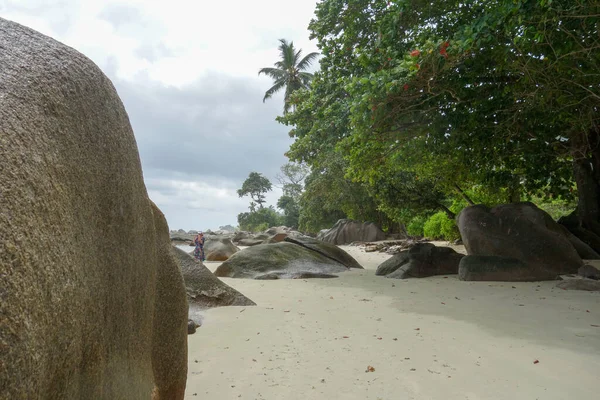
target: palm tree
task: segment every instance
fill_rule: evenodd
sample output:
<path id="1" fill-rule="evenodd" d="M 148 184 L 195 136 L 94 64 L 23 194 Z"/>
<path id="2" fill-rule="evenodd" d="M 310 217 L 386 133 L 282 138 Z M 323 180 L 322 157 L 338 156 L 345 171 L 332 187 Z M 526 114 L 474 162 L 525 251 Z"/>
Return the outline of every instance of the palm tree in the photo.
<path id="1" fill-rule="evenodd" d="M 301 88 L 307 88 L 314 75 L 305 71 L 318 56 L 318 53 L 314 52 L 307 55 L 301 59 L 302 53 L 302 49 L 296 50 L 292 42 L 288 43 L 285 39 L 279 39 L 280 43 L 279 47 L 281 60 L 274 64 L 275 68 L 264 68 L 260 69 L 258 74 L 265 74 L 273 79 L 274 85 L 266 91 L 263 102 L 272 97 L 272 95 L 285 88 L 284 107 L 284 114 L 288 112 L 291 106 L 290 101 L 290 97 L 293 92 Z"/>

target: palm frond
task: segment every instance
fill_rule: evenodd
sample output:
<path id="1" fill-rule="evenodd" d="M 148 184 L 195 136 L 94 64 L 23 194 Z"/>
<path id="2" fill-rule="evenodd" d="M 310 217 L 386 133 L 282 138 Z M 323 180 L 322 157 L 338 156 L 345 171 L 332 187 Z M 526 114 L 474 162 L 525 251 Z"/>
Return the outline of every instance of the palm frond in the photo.
<path id="1" fill-rule="evenodd" d="M 280 69 L 276 68 L 265 67 L 267 68 L 261 68 L 258 73 L 258 75 L 263 74 L 268 76 L 274 79 L 279 79 L 285 76 L 286 72 Z"/>
<path id="2" fill-rule="evenodd" d="M 319 53 L 317 52 L 312 52 L 304 57 L 302 60 L 297 63 L 297 66 L 298 70 L 304 70 L 308 68 L 312 63 L 319 55 Z"/>
<path id="3" fill-rule="evenodd" d="M 278 79 L 273 86 L 266 91 L 264 96 L 263 99 L 263 103 L 268 99 L 272 97 L 272 96 L 283 88 L 286 87 L 286 81 L 282 79 Z"/>

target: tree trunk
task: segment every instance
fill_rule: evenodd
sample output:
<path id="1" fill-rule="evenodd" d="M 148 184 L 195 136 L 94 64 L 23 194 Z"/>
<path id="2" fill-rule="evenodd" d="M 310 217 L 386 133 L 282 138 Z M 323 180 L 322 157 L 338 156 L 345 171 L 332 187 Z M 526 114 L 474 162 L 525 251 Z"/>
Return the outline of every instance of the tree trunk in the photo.
<path id="1" fill-rule="evenodd" d="M 577 186 L 578 202 L 576 211 L 564 225 L 576 236 L 594 249 L 595 251 L 600 253 L 600 142 L 598 129 L 591 129 L 588 134 L 584 134 L 571 138 L 573 155 L 573 176 Z"/>
<path id="2" fill-rule="evenodd" d="M 454 187 L 461 196 L 470 206 L 474 206 L 475 204 L 470 198 L 458 185 L 459 184 L 454 184 Z"/>

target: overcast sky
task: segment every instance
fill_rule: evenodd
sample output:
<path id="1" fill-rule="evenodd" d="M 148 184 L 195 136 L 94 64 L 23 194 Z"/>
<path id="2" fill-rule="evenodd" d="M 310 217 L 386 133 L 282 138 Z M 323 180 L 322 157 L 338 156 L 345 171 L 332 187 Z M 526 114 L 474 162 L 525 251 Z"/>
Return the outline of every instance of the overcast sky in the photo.
<path id="1" fill-rule="evenodd" d="M 249 198 L 238 198 L 236 191 L 251 171 L 263 174 L 275 183 L 280 166 L 288 162 L 284 155 L 291 142 L 286 129 L 273 119 L 282 112 L 283 100 L 281 95 L 262 103 L 262 97 L 271 84 L 270 78 L 256 76 L 259 68 L 270 66 L 278 59 L 278 38 L 285 38 L 304 50 L 304 54 L 317 50 L 316 43 L 308 41 L 307 25 L 313 16 L 316 0 L 231 0 L 225 1 L 183 0 L 0 0 L 0 16 L 28 26 L 75 48 L 93 60 L 111 78 L 125 105 L 136 137 L 148 193 L 165 214 L 171 229 L 214 229 L 227 224 L 237 226 L 237 213 L 248 211 Z M 269 204 L 274 206 L 281 193 L 276 188 L 267 198 Z"/>

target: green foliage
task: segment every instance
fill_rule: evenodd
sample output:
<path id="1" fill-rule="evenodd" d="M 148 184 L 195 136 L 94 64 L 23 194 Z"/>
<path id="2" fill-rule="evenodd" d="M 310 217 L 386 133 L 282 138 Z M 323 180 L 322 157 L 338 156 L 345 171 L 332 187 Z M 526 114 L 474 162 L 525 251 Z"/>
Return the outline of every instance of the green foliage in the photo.
<path id="1" fill-rule="evenodd" d="M 452 241 L 460 238 L 460 234 L 454 220 L 448 218 L 447 214 L 444 212 L 439 212 L 428 218 L 423 227 L 423 236 L 432 240 L 443 240 Z"/>
<path id="2" fill-rule="evenodd" d="M 596 32 L 600 23 L 600 2 L 596 0 L 474 0 L 470 2 L 410 0 L 321 0 L 309 28 L 322 53 L 321 67 L 308 89 L 297 90 L 290 98 L 295 110 L 277 119 L 290 127 L 290 136 L 296 139 L 287 154 L 292 160 L 305 162 L 313 169 L 301 201 L 300 224 L 315 230 L 334 214 L 407 223 L 406 208 L 414 215 L 433 211 L 458 212 L 471 201 L 491 206 L 533 196 L 556 208 L 551 199 L 568 198 L 573 188 L 573 162 L 589 165 L 600 140 L 598 135 L 600 98 L 600 38 Z M 453 221 L 435 215 L 428 222 L 432 236 L 453 238 Z"/>
<path id="3" fill-rule="evenodd" d="M 576 201 L 572 199 L 568 200 L 562 199 L 550 199 L 546 200 L 537 198 L 531 200 L 541 209 L 547 212 L 555 220 L 568 215 L 572 213 L 576 209 L 577 205 Z"/>
<path id="4" fill-rule="evenodd" d="M 240 213 L 237 218 L 240 229 L 243 230 L 253 232 L 258 232 L 263 231 L 273 226 L 281 226 L 283 223 L 283 216 L 276 212 L 276 210 L 272 207 L 264 207 L 255 211 Z"/>
<path id="5" fill-rule="evenodd" d="M 251 172 L 248 177 L 244 182 L 241 189 L 238 189 L 237 194 L 241 197 L 249 195 L 253 201 L 251 202 L 250 207 L 250 211 L 255 211 L 255 205 L 258 204 L 261 210 L 265 201 L 264 193 L 266 193 L 272 189 L 272 185 L 270 181 L 265 177 L 261 174 L 256 172 Z"/>
<path id="6" fill-rule="evenodd" d="M 420 237 L 424 236 L 424 226 L 428 218 L 422 215 L 418 215 L 413 217 L 407 225 L 406 228 L 407 233 L 412 236 L 416 236 Z"/>
<path id="7" fill-rule="evenodd" d="M 279 198 L 277 204 L 277 208 L 281 209 L 284 213 L 284 226 L 290 227 L 297 228 L 299 224 L 300 208 L 299 204 L 295 198 L 287 195 L 283 195 L 283 196 Z"/>
<path id="8" fill-rule="evenodd" d="M 302 58 L 302 49 L 296 50 L 292 41 L 288 43 L 285 39 L 279 39 L 280 60 L 274 64 L 274 68 L 270 67 L 260 69 L 258 74 L 265 74 L 273 79 L 274 84 L 264 95 L 263 102 L 279 91 L 285 88 L 284 107 L 284 113 L 288 112 L 291 106 L 290 98 L 293 92 L 302 88 L 307 88 L 313 76 L 309 73 L 305 71 L 318 56 L 318 53 L 313 52 Z"/>

